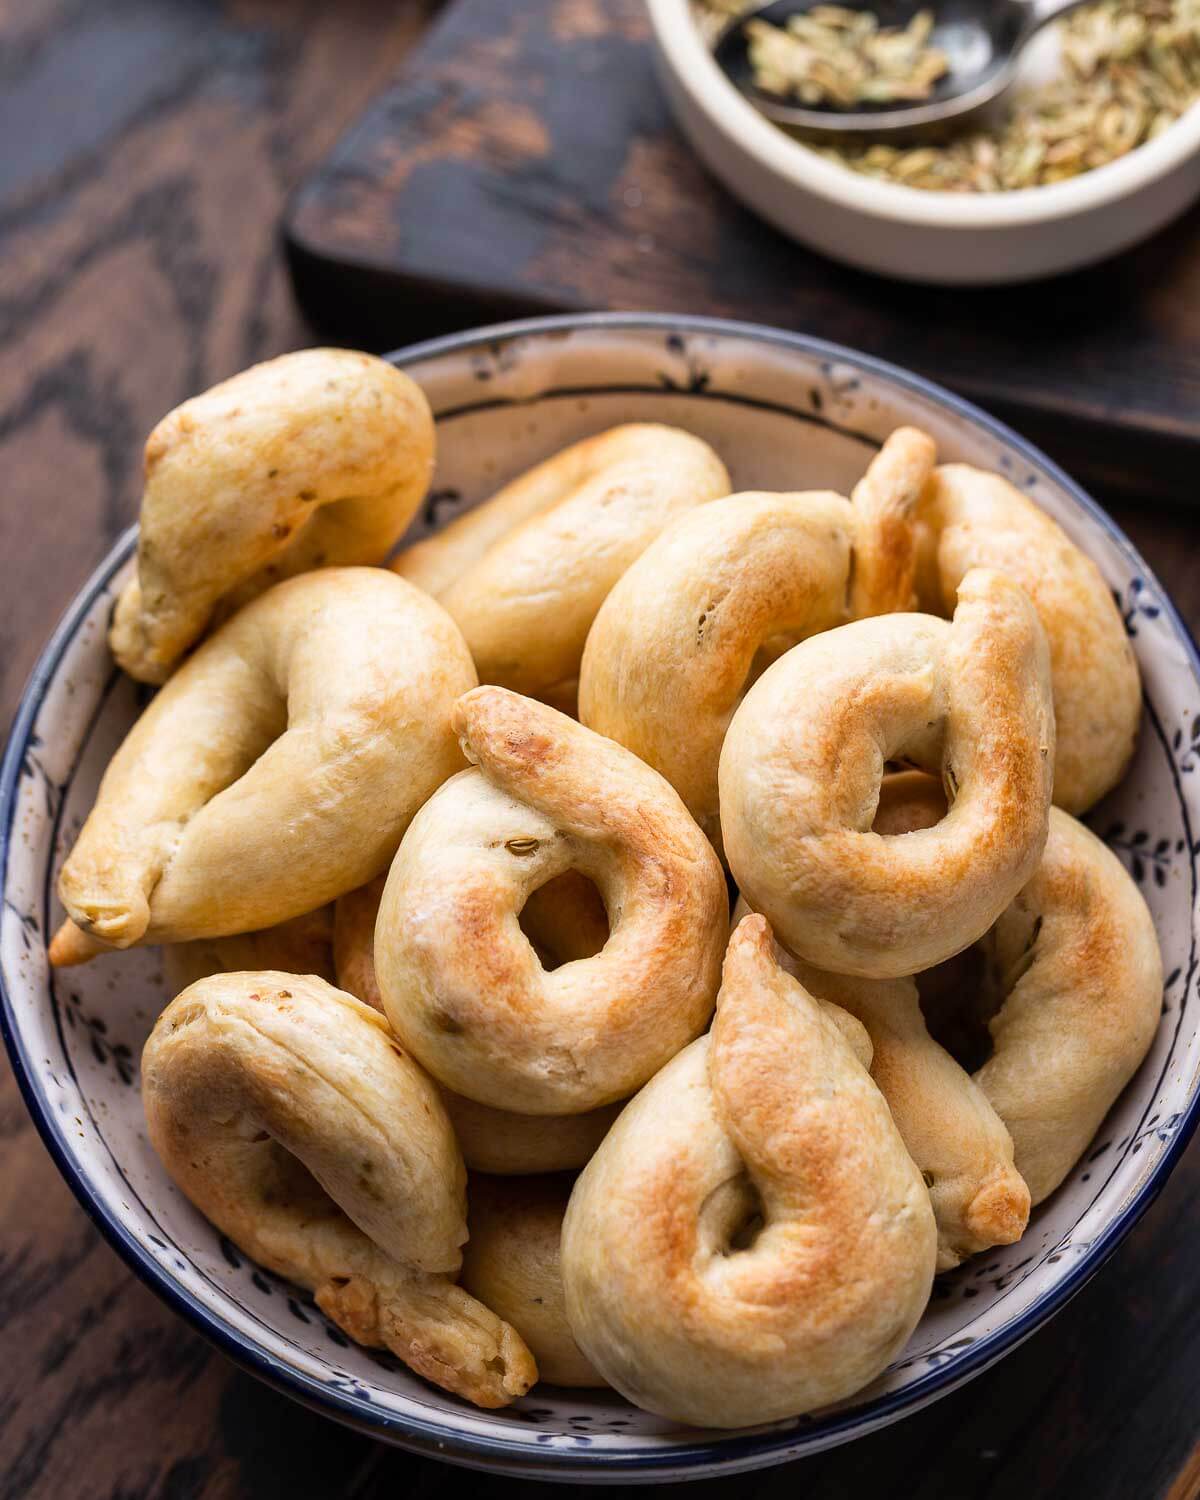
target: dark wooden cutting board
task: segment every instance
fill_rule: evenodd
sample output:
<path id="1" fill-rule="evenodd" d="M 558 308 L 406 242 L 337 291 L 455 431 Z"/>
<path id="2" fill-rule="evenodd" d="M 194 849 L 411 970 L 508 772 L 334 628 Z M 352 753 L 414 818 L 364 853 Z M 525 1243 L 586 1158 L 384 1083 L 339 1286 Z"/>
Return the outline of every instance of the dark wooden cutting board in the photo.
<path id="1" fill-rule="evenodd" d="M 1007 418 L 1075 472 L 1101 489 L 1191 502 L 1200 458 L 1200 211 L 1193 211 L 1140 248 L 1097 268 L 1028 286 L 988 289 L 915 287 L 844 268 L 788 241 L 740 207 L 701 167 L 672 123 L 654 76 L 642 0 L 453 0 L 408 65 L 293 198 L 286 221 L 286 242 L 298 297 L 311 319 L 329 337 L 382 350 L 439 331 L 526 313 L 600 307 L 705 313 L 768 323 L 840 341 L 926 373 Z"/>

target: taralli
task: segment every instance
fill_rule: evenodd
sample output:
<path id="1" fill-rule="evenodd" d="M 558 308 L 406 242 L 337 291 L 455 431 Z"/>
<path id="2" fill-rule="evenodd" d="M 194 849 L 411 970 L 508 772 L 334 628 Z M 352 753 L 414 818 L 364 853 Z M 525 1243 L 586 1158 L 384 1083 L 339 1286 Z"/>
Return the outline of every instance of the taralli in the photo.
<path id="1" fill-rule="evenodd" d="M 798 644 L 760 677 L 733 718 L 720 758 L 719 787 L 724 848 L 732 873 L 752 908 L 766 915 L 785 946 L 819 968 L 871 977 L 899 977 L 934 965 L 981 937 L 1031 876 L 1045 842 L 1053 765 L 1054 728 L 1045 637 L 1026 595 L 1001 574 L 977 569 L 963 579 L 952 624 L 917 613 L 857 621 Z M 950 811 L 937 825 L 896 839 L 872 831 L 885 764 L 902 757 L 939 774 L 952 792 Z"/>
<path id="2" fill-rule="evenodd" d="M 518 918 L 543 967 L 549 971 L 571 961 L 592 957 L 602 949 L 609 936 L 608 918 L 596 887 L 578 872 L 569 869 L 530 894 Z M 333 929 L 334 959 L 339 986 L 382 1011 L 383 1007 L 374 968 L 374 933 L 386 875 L 379 878 L 337 899 Z M 554 1170 L 558 1168 L 524 1168 L 520 1170 Z M 291 967 L 266 964 L 262 967 Z"/>
<path id="3" fill-rule="evenodd" d="M 915 428 L 901 427 L 888 437 L 851 494 L 856 520 L 854 571 L 850 596 L 851 614 L 855 619 L 914 608 L 917 552 L 916 510 L 938 456 L 933 438 Z"/>
<path id="4" fill-rule="evenodd" d="M 249 605 L 204 644 L 163 688 L 133 727 L 103 777 L 97 802 L 60 874 L 59 893 L 70 920 L 51 945 L 52 963 L 76 962 L 101 948 L 219 936 L 268 927 L 320 906 L 385 869 L 416 809 L 463 761 L 450 723 L 453 703 L 474 681 L 474 669 L 456 626 L 430 597 L 382 569 L 326 569 L 287 581 Z"/>
<path id="5" fill-rule="evenodd" d="M 857 1019 L 865 1027 L 872 1046 L 868 1063 L 872 1079 L 885 1098 L 908 1152 L 920 1170 L 928 1188 L 938 1231 L 937 1271 L 946 1271 L 984 1249 L 1017 1241 L 1027 1225 L 1031 1193 L 1014 1166 L 1014 1147 L 1008 1131 L 976 1083 L 928 1033 L 913 979 L 874 980 L 827 974 L 777 947 L 776 960 L 813 995 Z M 739 902 L 734 921 L 746 914 L 745 902 Z"/>
<path id="6" fill-rule="evenodd" d="M 401 554 L 394 565 L 398 572 L 439 598 L 463 631 L 482 680 L 538 697 L 557 696 L 577 678 L 587 633 L 608 592 L 644 549 L 676 516 L 731 491 L 729 476 L 716 454 L 701 440 L 677 429 L 653 424 L 629 424 L 574 444 L 508 484 L 495 497 Z"/>
<path id="7" fill-rule="evenodd" d="M 163 946 L 164 967 L 170 993 L 174 995 L 199 979 L 227 972 L 272 970 L 312 975 L 332 983 L 336 977 L 333 948 L 334 908 L 330 905 L 267 929 L 230 936 Z"/>
<path id="8" fill-rule="evenodd" d="M 948 983 L 937 970 L 911 981 L 867 982 L 821 973 L 780 949 L 780 962 L 814 993 L 856 1015 L 866 1027 L 875 1051 L 872 1070 L 916 1162 L 929 1173 L 943 1247 L 975 1254 L 980 1234 L 996 1234 L 1019 1217 L 1021 1191 L 1012 1185 L 1008 1169 L 1014 1162 L 1034 1206 L 1050 1194 L 1084 1153 L 1108 1111 L 1144 1058 L 1157 1028 L 1162 1002 L 1162 962 L 1152 920 L 1141 893 L 1115 855 L 1085 827 L 1060 809 L 1051 809 L 1046 847 L 1033 877 L 978 945 L 984 956 L 982 993 L 953 995 L 955 1013 L 986 1018 L 992 1053 L 969 1081 L 945 1051 L 929 1038 L 921 1007 L 931 980 Z M 898 834 L 935 825 L 946 805 L 933 778 L 911 773 L 885 779 L 886 813 L 875 822 Z M 950 986 L 967 982 L 967 975 L 948 976 Z M 965 1201 L 973 1177 L 980 1190 Z"/>
<path id="9" fill-rule="evenodd" d="M 1104 1118 L 1148 1051 L 1161 1016 L 1163 981 L 1161 956 L 1151 916 L 1139 890 L 1116 856 L 1084 826 L 1064 812 L 1053 809 L 1045 851 L 1037 871 L 984 940 L 990 971 L 998 977 L 998 1008 L 989 1023 L 994 1052 L 974 1077 L 1013 1136 L 1016 1166 L 1028 1184 L 1036 1206 L 1056 1188 L 1088 1146 Z"/>
<path id="10" fill-rule="evenodd" d="M 477 1172 L 503 1175 L 557 1172 L 582 1166 L 590 1158 L 621 1109 L 621 1102 L 566 1116 L 529 1115 L 482 1104 L 438 1085 L 467 1166 Z M 531 894 L 520 920 L 545 965 L 593 956 L 608 938 L 607 918 L 593 886 L 569 870 Z M 338 985 L 382 1013 L 383 1007 L 374 964 L 374 934 L 384 881 L 383 877 L 337 900 L 334 950 Z"/>
<path id="11" fill-rule="evenodd" d="M 472 1175 L 468 1183 L 468 1240 L 463 1256 L 462 1286 L 517 1329 L 536 1360 L 540 1380 L 566 1387 L 598 1387 L 606 1383 L 578 1348 L 567 1321 L 560 1266 L 561 1226 L 574 1179 L 566 1174 L 511 1179 Z"/>
<path id="12" fill-rule="evenodd" d="M 564 1115 L 536 1115 L 495 1108 L 440 1087 L 444 1105 L 460 1144 L 464 1159 L 471 1170 L 501 1176 L 523 1175 L 579 1169 L 591 1158 L 624 1106 L 623 1100 L 579 1113 Z"/>
<path id="13" fill-rule="evenodd" d="M 665 1417 L 702 1426 L 731 1427 L 780 1419 L 827 1405 L 861 1388 L 885 1368 L 914 1329 L 929 1297 L 936 1256 L 936 1232 L 929 1196 L 880 1094 L 838 1030 L 801 986 L 776 965 L 769 924 L 753 915 L 741 922 L 730 943 L 713 1031 L 675 1057 L 631 1103 L 575 1184 L 563 1227 L 562 1270 L 568 1318 L 579 1347 L 600 1373 L 628 1399 Z"/>
<path id="14" fill-rule="evenodd" d="M 709 444 L 678 428 L 635 420 L 564 448 L 440 531 L 392 556 L 432 473 L 435 425 L 426 398 L 404 374 L 371 356 L 323 348 L 260 365 L 170 412 L 148 440 L 137 576 L 120 597 L 108 638 L 122 667 L 160 688 L 117 752 L 58 881 L 67 918 L 48 947 L 53 965 L 156 942 L 172 994 L 142 1053 L 148 1136 L 181 1193 L 265 1272 L 298 1284 L 349 1337 L 481 1407 L 504 1407 L 540 1380 L 570 1388 L 608 1387 L 668 1424 L 755 1428 L 827 1410 L 946 1339 L 936 1316 L 903 1356 L 939 1273 L 1023 1238 L 1035 1207 L 1064 1180 L 1153 1043 L 1162 1005 L 1162 963 L 1149 911 L 1121 862 L 1073 818 L 1118 782 L 1134 751 L 1141 687 L 1123 621 L 1100 573 L 1050 518 L 1000 476 L 939 460 L 933 438 L 911 426 L 891 432 L 848 495 L 802 487 L 821 467 L 796 448 L 794 493 L 738 492 Z M 754 421 L 725 401 L 720 419 L 753 469 Z M 497 475 L 514 470 L 517 448 L 475 455 Z"/>
<path id="15" fill-rule="evenodd" d="M 905 1144 L 926 1179 L 938 1228 L 938 1272 L 953 1268 L 969 1256 L 996 1245 L 1014 1243 L 1025 1230 L 1031 1205 L 1029 1189 L 1015 1167 L 1012 1137 L 982 1091 L 954 1057 L 930 1035 L 923 1009 L 926 975 L 919 984 L 911 978 L 876 980 L 831 974 L 799 961 L 783 947 L 777 947 L 776 960 L 814 995 L 858 1019 L 867 1029 L 871 1045 L 870 1072 L 888 1103 Z M 909 771 L 885 776 L 872 829 L 894 837 L 937 825 L 948 808 L 940 783 L 928 774 Z M 734 910 L 734 924 L 750 911 L 742 897 Z"/>
<path id="16" fill-rule="evenodd" d="M 718 762 L 727 727 L 765 647 L 789 644 L 846 622 L 853 615 L 874 615 L 911 606 L 915 555 L 911 511 L 935 457 L 930 439 L 904 428 L 889 440 L 856 490 L 854 505 L 832 492 L 734 495 L 705 505 L 676 521 L 651 544 L 608 595 L 589 634 L 580 674 L 580 721 L 626 746 L 670 781 L 719 851 Z"/>
<path id="17" fill-rule="evenodd" d="M 160 422 L 146 443 L 137 572 L 119 600 L 109 640 L 115 657 L 132 676 L 160 683 L 208 627 L 282 579 L 320 566 L 381 563 L 402 535 L 427 489 L 434 456 L 434 428 L 429 406 L 419 387 L 398 369 L 370 355 L 338 349 L 312 349 L 261 363 L 179 406 Z"/>
<path id="18" fill-rule="evenodd" d="M 967 571 L 980 566 L 1001 570 L 1028 592 L 1044 628 L 1049 646 L 1057 735 L 1054 802 L 1071 813 L 1082 814 L 1121 779 L 1132 757 L 1141 710 L 1141 690 L 1136 660 L 1112 594 L 1098 569 L 1045 513 L 1004 478 L 960 463 L 937 468 L 918 509 L 922 530 L 919 590 L 921 607 L 935 613 L 948 612 Z"/>
<path id="19" fill-rule="evenodd" d="M 1030 1190 L 1014 1165 L 1014 1146 L 1009 1132 L 977 1084 L 928 1033 L 914 979 L 875 980 L 828 974 L 796 961 L 794 973 L 814 996 L 841 1006 L 864 1025 L 873 1045 L 871 1076 L 887 1102 L 906 1148 L 926 1179 L 938 1228 L 938 1271 L 945 1271 L 989 1247 L 1015 1243 L 1025 1231 L 1031 1206 Z"/>
<path id="20" fill-rule="evenodd" d="M 333 954 L 336 981 L 339 987 L 382 1013 L 383 1007 L 376 978 L 374 958 L 374 930 L 386 877 L 386 871 L 373 880 L 340 896 L 334 905 Z"/>
<path id="21" fill-rule="evenodd" d="M 316 978 L 269 972 L 216 976 L 193 985 L 167 1007 L 147 1041 L 142 1062 L 143 1095 L 150 1139 L 171 1176 L 195 1206 L 242 1250 L 275 1273 L 312 1290 L 321 1309 L 360 1344 L 387 1347 L 427 1379 L 484 1407 L 498 1407 L 523 1394 L 538 1377 L 533 1358 L 515 1330 L 454 1283 L 466 1234 L 463 1165 L 433 1085 L 396 1045 L 378 1014 Z"/>
<path id="22" fill-rule="evenodd" d="M 848 501 L 834 493 L 740 494 L 711 502 L 677 521 L 642 554 L 607 597 L 588 636 L 580 673 L 579 716 L 583 724 L 627 747 L 669 781 L 711 841 L 720 847 L 717 771 L 722 741 L 762 646 L 777 635 L 801 638 L 846 622 L 855 517 Z"/>
<path id="23" fill-rule="evenodd" d="M 1056 1188 L 1085 1151 L 1107 1113 L 1143 1059 L 1157 1029 L 1162 1000 L 1162 960 L 1152 920 L 1140 891 L 1115 855 L 1083 825 L 1060 809 L 1051 809 L 1045 852 L 1032 878 L 979 944 L 984 960 L 980 995 L 953 995 L 956 1015 L 986 1018 L 993 1053 L 974 1075 L 974 1082 L 1011 1135 L 1015 1161 L 1036 1206 Z M 931 777 L 910 773 L 885 779 L 886 811 L 882 820 L 897 834 L 933 825 L 944 814 L 945 800 Z M 855 1013 L 870 1032 L 877 1059 L 888 1047 L 867 1009 L 893 1027 L 910 1026 L 914 1048 L 921 1048 L 911 997 L 894 1010 L 863 986 L 868 1005 L 857 1004 L 853 988 L 834 975 L 821 979 L 799 964 L 801 982 L 813 978 L 817 993 Z M 930 1126 L 948 1143 L 951 1133 L 938 1127 L 937 1110 L 951 1101 L 955 1085 L 941 1063 L 940 1090 L 930 1075 L 926 1105 L 910 1111 L 916 1126 Z M 924 1167 L 928 1150 L 907 1131 L 887 1082 L 879 1079 L 915 1160 Z M 916 979 L 923 1003 L 934 980 L 962 987 L 964 976 L 933 973 Z M 965 1121 L 957 1126 L 962 1145 L 970 1139 Z"/>
<path id="24" fill-rule="evenodd" d="M 450 780 L 414 819 L 388 875 L 376 930 L 374 962 L 386 1012 L 398 1037 L 442 1084 L 481 1103 L 532 1114 L 573 1114 L 621 1099 L 641 1084 L 707 1025 L 718 985 L 728 900 L 719 860 L 671 787 L 632 754 L 546 706 L 497 687 L 481 687 L 460 699 L 454 721 L 473 768 Z M 529 894 L 570 868 L 595 881 L 613 923 L 602 952 L 546 973 L 517 921 Z"/>

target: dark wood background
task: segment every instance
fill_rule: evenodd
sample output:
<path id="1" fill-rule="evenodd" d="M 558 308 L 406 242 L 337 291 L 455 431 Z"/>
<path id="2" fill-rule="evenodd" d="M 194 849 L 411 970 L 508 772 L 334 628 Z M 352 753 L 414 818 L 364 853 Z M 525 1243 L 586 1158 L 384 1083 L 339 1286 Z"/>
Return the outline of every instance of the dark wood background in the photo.
<path id="1" fill-rule="evenodd" d="M 399 65 L 434 6 L 399 0 L 0 0 L 0 559 L 0 708 L 7 721 L 38 648 L 78 585 L 137 511 L 140 439 L 174 402 L 255 359 L 312 341 L 290 297 L 276 230 L 285 199 Z M 464 1481 L 481 1496 L 513 1495 L 524 1485 L 467 1475 L 378 1446 L 290 1403 L 239 1372 L 163 1308 L 108 1249 L 55 1173 L 5 1069 L 0 1077 L 0 1500 L 262 1500 L 314 1496 L 340 1500 L 443 1494 Z M 859 1444 L 778 1471 L 697 1486 L 695 1495 L 944 1500 L 948 1497 L 1192 1497 L 1200 1495 L 1200 1296 L 1200 1154 L 1193 1150 L 1124 1248 L 1052 1325 L 986 1375 L 923 1413 Z M 1140 506 L 1112 507 L 1195 625 L 1200 624 L 1200 556 L 1189 520 Z"/>

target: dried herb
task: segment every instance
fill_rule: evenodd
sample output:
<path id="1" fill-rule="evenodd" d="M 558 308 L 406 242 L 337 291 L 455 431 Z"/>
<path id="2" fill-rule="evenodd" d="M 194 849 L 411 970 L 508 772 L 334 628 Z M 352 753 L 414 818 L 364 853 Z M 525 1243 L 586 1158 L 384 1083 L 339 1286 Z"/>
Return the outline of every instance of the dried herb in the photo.
<path id="1" fill-rule="evenodd" d="M 818 148 L 825 157 L 866 175 L 922 189 L 957 192 L 992 192 L 1040 186 L 1062 181 L 1113 161 L 1161 133 L 1200 98 L 1200 0 L 1099 0 L 1055 24 L 1063 63 L 1058 79 L 1020 92 L 1005 117 L 989 130 L 976 129 L 940 144 L 916 146 L 872 144 Z M 693 0 L 702 11 L 710 38 L 734 15 L 748 8 L 744 0 Z"/>
<path id="2" fill-rule="evenodd" d="M 746 22 L 750 61 L 757 87 L 767 92 L 797 99 L 803 104 L 842 107 L 928 99 L 937 80 L 947 73 L 950 65 L 944 52 L 927 44 L 933 27 L 933 12 L 920 10 L 905 28 L 881 28 L 874 13 L 821 4 L 804 13 L 792 16 L 783 28 L 758 19 Z"/>

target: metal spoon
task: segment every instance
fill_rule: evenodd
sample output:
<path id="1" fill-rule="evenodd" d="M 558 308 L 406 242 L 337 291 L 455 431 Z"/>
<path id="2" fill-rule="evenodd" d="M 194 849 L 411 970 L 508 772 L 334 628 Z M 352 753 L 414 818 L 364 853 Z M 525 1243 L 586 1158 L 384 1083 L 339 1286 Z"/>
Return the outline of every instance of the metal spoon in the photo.
<path id="1" fill-rule="evenodd" d="M 965 124 L 994 104 L 1013 83 L 1020 54 L 1032 37 L 1051 22 L 1090 0 L 870 0 L 869 4 L 837 0 L 843 7 L 873 11 L 883 26 L 903 26 L 922 8 L 934 9 L 935 23 L 928 43 L 944 51 L 950 63 L 949 71 L 934 85 L 930 98 L 919 103 L 870 104 L 853 109 L 800 105 L 755 87 L 744 26 L 748 20 L 759 19 L 784 27 L 789 17 L 806 12 L 823 0 L 774 0 L 734 19 L 720 34 L 713 48 L 714 59 L 734 84 L 767 118 L 811 137 L 929 137 Z"/>

